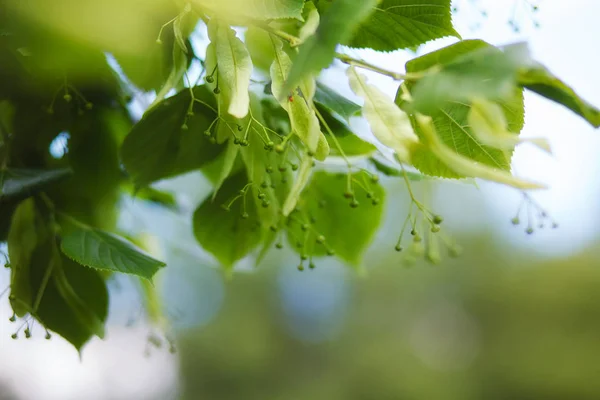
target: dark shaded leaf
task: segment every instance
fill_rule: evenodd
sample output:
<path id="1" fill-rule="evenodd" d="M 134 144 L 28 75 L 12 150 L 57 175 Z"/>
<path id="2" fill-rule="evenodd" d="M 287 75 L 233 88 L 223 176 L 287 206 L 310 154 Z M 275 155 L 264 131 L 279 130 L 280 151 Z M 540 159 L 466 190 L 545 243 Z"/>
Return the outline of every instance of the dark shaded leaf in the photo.
<path id="1" fill-rule="evenodd" d="M 346 120 L 350 120 L 350 117 L 355 116 L 360 113 L 361 107 L 335 91 L 324 84 L 317 82 L 316 90 L 314 99 L 316 103 L 319 103 L 330 111 L 337 114 Z"/>
<path id="2" fill-rule="evenodd" d="M 301 254 L 319 256 L 327 254 L 327 248 L 335 251 L 336 256 L 354 266 L 360 265 L 363 254 L 373 239 L 382 219 L 384 206 L 385 192 L 380 185 L 374 184 L 370 187 L 373 196 L 379 200 L 379 205 L 371 205 L 372 201 L 362 189 L 355 187 L 356 200 L 361 204 L 356 208 L 350 208 L 349 201 L 343 195 L 347 190 L 347 174 L 336 174 L 320 171 L 314 173 L 309 183 L 302 194 L 298 205 L 300 210 L 291 214 L 288 238 L 293 248 Z M 311 217 L 314 222 L 309 230 L 303 231 L 302 225 L 307 224 L 311 225 Z M 318 235 L 323 235 L 325 239 L 324 245 L 317 243 Z M 296 246 L 300 243 L 301 247 Z"/>
<path id="3" fill-rule="evenodd" d="M 544 67 L 540 65 L 533 68 L 529 68 L 521 71 L 518 77 L 518 83 L 524 87 L 544 97 L 557 103 L 561 104 L 586 120 L 593 126 L 597 128 L 600 127 L 600 110 L 587 102 L 578 95 L 574 90 Z"/>
<path id="4" fill-rule="evenodd" d="M 245 188 L 248 182 L 245 170 L 225 180 L 214 200 L 209 196 L 196 210 L 193 217 L 193 228 L 196 239 L 204 249 L 214 255 L 217 260 L 227 269 L 231 268 L 235 262 L 248 255 L 262 241 L 262 232 L 261 223 L 257 218 L 257 210 L 253 200 L 240 197 L 230 206 L 227 212 L 223 207 L 229 205 L 234 198 L 239 195 L 239 191 Z M 248 213 L 248 218 L 242 218 L 244 212 Z M 247 196 L 251 196 L 252 191 L 248 190 Z"/>
<path id="5" fill-rule="evenodd" d="M 192 100 L 188 89 L 184 90 L 175 96 L 162 101 L 149 111 L 134 127 L 123 143 L 121 154 L 123 162 L 127 171 L 138 186 L 143 186 L 161 179 L 171 177 L 200 168 L 216 158 L 222 150 L 221 146 L 210 143 L 208 139 L 204 133 L 216 117 L 214 110 L 216 106 L 213 95 L 203 86 L 194 88 L 194 96 L 208 105 L 195 102 L 193 107 L 194 115 L 188 117 L 187 113 Z"/>
<path id="6" fill-rule="evenodd" d="M 9 168 L 0 172 L 0 202 L 25 198 L 38 192 L 44 188 L 70 176 L 74 172 L 69 168 L 64 168 L 45 170 L 27 169 L 13 168 Z"/>
<path id="7" fill-rule="evenodd" d="M 95 269 L 136 275 L 146 279 L 151 280 L 155 273 L 166 264 L 151 257 L 143 251 L 124 239 L 113 234 L 81 225 L 77 225 L 77 229 L 71 231 L 61 239 L 61 249 L 64 254 L 78 263 Z"/>

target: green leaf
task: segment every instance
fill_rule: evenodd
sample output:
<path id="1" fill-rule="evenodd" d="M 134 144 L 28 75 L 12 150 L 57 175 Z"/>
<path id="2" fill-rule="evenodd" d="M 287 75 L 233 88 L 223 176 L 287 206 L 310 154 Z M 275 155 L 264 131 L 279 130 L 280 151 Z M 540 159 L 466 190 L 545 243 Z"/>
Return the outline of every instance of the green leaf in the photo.
<path id="1" fill-rule="evenodd" d="M 43 240 L 43 232 L 39 231 L 42 236 L 40 238 L 37 231 L 38 219 L 34 200 L 30 198 L 24 201 L 18 206 L 13 215 L 11 226 L 8 237 L 8 253 L 10 258 L 11 272 L 11 297 L 19 299 L 19 302 L 11 301 L 13 310 L 18 316 L 23 317 L 29 310 L 21 304 L 32 304 L 33 299 L 33 295 L 29 281 L 30 277 L 30 265 L 33 252 L 38 245 L 38 241 Z"/>
<path id="2" fill-rule="evenodd" d="M 62 180 L 70 176 L 73 171 L 69 168 L 63 168 L 47 170 L 24 169 L 14 168 L 9 168 L 5 170 L 0 170 L 0 201 L 7 201 L 17 199 L 21 199 L 32 195 L 38 192 L 47 186 Z"/>
<path id="3" fill-rule="evenodd" d="M 365 141 L 352 132 L 348 126 L 330 114 L 327 108 L 319 103 L 316 103 L 316 106 L 323 119 L 335 137 L 335 140 L 328 133 L 326 136 L 328 142 L 331 150 L 330 153 L 331 156 L 342 156 L 342 153 L 349 157 L 356 156 L 365 156 L 371 154 L 377 150 L 374 145 Z M 322 131 L 327 133 L 327 129 L 322 125 Z M 340 147 L 342 151 L 337 147 Z"/>
<path id="4" fill-rule="evenodd" d="M 362 260 L 362 255 L 372 241 L 382 220 L 385 196 L 385 192 L 380 185 L 372 185 L 370 189 L 375 197 L 381 202 L 377 205 L 372 205 L 365 192 L 356 187 L 356 197 L 360 204 L 358 208 L 350 208 L 349 201 L 342 196 L 347 190 L 347 174 L 334 174 L 322 171 L 314 172 L 308 185 L 303 192 L 299 204 L 301 211 L 293 213 L 290 218 L 289 239 L 294 249 L 307 255 L 321 256 L 327 254 L 327 249 L 334 250 L 337 256 L 352 265 L 359 266 Z M 302 230 L 302 224 L 310 224 L 311 216 L 314 222 L 309 230 Z M 322 235 L 326 238 L 324 244 L 317 244 L 318 235 Z M 296 242 L 306 243 L 306 247 L 297 248 Z"/>
<path id="5" fill-rule="evenodd" d="M 312 1 L 307 1 L 304 7 L 303 13 L 305 16 L 305 22 L 300 29 L 298 33 L 298 37 L 300 40 L 302 42 L 315 33 L 320 23 L 320 17 L 319 12 Z"/>
<path id="6" fill-rule="evenodd" d="M 408 117 L 390 98 L 374 85 L 368 84 L 366 77 L 356 71 L 355 67 L 350 67 L 347 71 L 349 82 L 353 92 L 364 99 L 364 103 L 363 114 L 369 123 L 372 133 L 381 143 L 395 151 L 397 156 L 402 162 L 406 162 L 410 161 L 415 147 L 418 143 L 418 139 L 411 126 Z"/>
<path id="7" fill-rule="evenodd" d="M 48 249 L 49 244 L 39 248 L 35 255 L 35 263 L 32 267 L 32 285 L 39 291 L 48 267 L 52 270 L 52 275 L 45 288 L 35 315 L 38 320 L 48 329 L 58 334 L 64 338 L 79 350 L 95 335 L 100 337 L 104 337 L 104 326 L 108 313 L 108 292 L 104 281 L 99 272 L 82 266 L 67 258 Z M 54 261 L 54 266 L 50 267 L 47 256 Z"/>
<path id="8" fill-rule="evenodd" d="M 328 110 L 337 114 L 348 121 L 352 117 L 360 113 L 361 107 L 357 104 L 346 98 L 324 84 L 317 82 L 317 85 L 315 95 L 315 102 L 320 104 L 328 109 Z"/>
<path id="9" fill-rule="evenodd" d="M 302 45 L 286 80 L 283 91 L 285 94 L 296 86 L 304 77 L 316 75 L 323 69 L 329 66 L 334 58 L 336 46 L 347 41 L 361 22 L 373 12 L 378 0 L 364 0 L 358 2 L 354 0 L 335 0 L 321 17 L 321 22 L 315 34 L 309 37 Z"/>
<path id="10" fill-rule="evenodd" d="M 425 175 L 419 173 L 408 171 L 403 172 L 402 170 L 390 165 L 389 165 L 374 158 L 370 158 L 369 160 L 373 165 L 377 171 L 389 177 L 402 177 L 405 173 L 409 180 L 416 182 L 426 180 L 431 178 Z"/>
<path id="11" fill-rule="evenodd" d="M 368 48 L 380 51 L 392 51 L 400 49 L 406 49 L 418 46 L 432 40 L 448 36 L 460 37 L 452 25 L 451 0 L 382 0 L 371 16 L 361 24 L 351 40 L 343 42 L 351 47 L 358 48 Z"/>
<path id="12" fill-rule="evenodd" d="M 275 54 L 271 40 L 268 32 L 262 29 L 256 27 L 250 26 L 247 30 L 244 37 L 244 41 L 252 60 L 254 66 L 268 72 L 275 57 Z"/>
<path id="13" fill-rule="evenodd" d="M 209 85 L 214 91 L 217 87 L 220 91 L 219 98 L 219 109 L 221 113 L 227 113 L 236 118 L 243 118 L 248 114 L 249 104 L 249 89 L 250 79 L 253 68 L 251 57 L 245 45 L 236 35 L 235 31 L 228 25 L 214 18 L 208 22 L 208 32 L 211 42 L 208 49 L 205 64 L 209 75 L 216 68 L 215 82 Z"/>
<path id="14" fill-rule="evenodd" d="M 502 100 L 510 97 L 514 90 L 518 70 L 530 60 L 528 51 L 525 45 L 519 44 L 500 49 L 479 40 L 466 40 L 452 45 L 409 61 L 406 66 L 407 73 L 422 73 L 426 74 L 414 84 L 409 84 L 414 109 L 423 113 L 430 113 L 441 107 L 449 101 L 467 101 L 474 97 L 484 97 L 491 100 Z"/>
<path id="15" fill-rule="evenodd" d="M 597 128 L 600 127 L 600 110 L 587 102 L 583 99 L 570 87 L 565 83 L 556 77 L 548 70 L 544 67 L 540 65 L 531 68 L 525 69 L 519 72 L 518 83 L 522 86 L 544 97 L 557 103 L 561 104 L 586 120 L 593 126 Z"/>
<path id="16" fill-rule="evenodd" d="M 315 79 L 309 76 L 303 78 L 295 89 L 289 93 L 284 90 L 285 79 L 292 67 L 292 63 L 290 57 L 282 49 L 282 43 L 277 39 L 273 38 L 273 45 L 275 49 L 276 57 L 271 67 L 272 90 L 275 97 L 281 106 L 288 113 L 293 133 L 298 136 L 310 151 L 314 153 L 315 158 L 322 161 L 326 158 L 329 153 L 329 148 L 325 137 L 321 131 L 318 119 L 313 109 L 313 100 L 316 89 Z"/>
<path id="17" fill-rule="evenodd" d="M 436 131 L 432 118 L 421 114 L 416 114 L 415 119 L 417 125 L 429 152 L 434 155 L 443 163 L 455 173 L 461 176 L 484 179 L 515 187 L 522 190 L 539 189 L 547 188 L 543 185 L 538 183 L 517 178 L 512 176 L 510 172 L 496 167 L 473 161 L 469 158 L 458 153 L 443 143 Z"/>
<path id="18" fill-rule="evenodd" d="M 32 315 L 46 328 L 60 334 L 79 350 L 93 335 L 104 336 L 104 324 L 108 311 L 108 294 L 104 281 L 97 272 L 77 264 L 60 254 L 52 222 L 39 211 L 33 199 L 28 199 L 21 203 L 15 214 L 10 234 L 9 247 L 9 254 L 11 265 L 11 292 L 10 299 L 13 310 L 18 316 Z"/>
<path id="19" fill-rule="evenodd" d="M 194 87 L 194 97 L 204 103 L 194 102 L 193 108 L 194 116 L 186 116 L 192 101 L 189 90 L 184 90 L 176 95 L 163 101 L 146 113 L 142 119 L 133 128 L 122 145 L 121 156 L 125 168 L 137 186 L 145 186 L 158 180 L 171 177 L 201 168 L 219 155 L 222 150 L 222 146 L 211 144 L 204 133 L 216 117 L 214 109 L 214 97 L 204 86 Z M 185 125 L 188 129 L 181 129 Z"/>
<path id="20" fill-rule="evenodd" d="M 298 172 L 291 189 L 283 205 L 282 210 L 282 214 L 287 217 L 293 211 L 296 206 L 301 193 L 304 189 L 310 178 L 313 161 L 313 158 L 307 155 L 304 155 L 301 162 Z"/>
<path id="21" fill-rule="evenodd" d="M 253 19 L 262 20 L 290 18 L 301 19 L 304 0 L 221 0 L 217 2 L 213 0 L 193 0 L 193 4 L 207 11 L 220 17 L 231 19 L 245 19 L 249 18 Z"/>
<path id="22" fill-rule="evenodd" d="M 155 273 L 166 264 L 151 257 L 131 243 L 122 238 L 110 233 L 76 223 L 76 228 L 65 235 L 61 242 L 61 249 L 64 254 L 78 263 L 98 270 L 123 273 L 139 276 L 151 280 Z"/>
<path id="23" fill-rule="evenodd" d="M 177 200 L 175 194 L 169 192 L 156 189 L 152 187 L 144 187 L 136 191 L 132 190 L 132 195 L 135 199 L 139 199 L 147 201 L 166 208 L 176 210 L 178 206 Z"/>
<path id="24" fill-rule="evenodd" d="M 469 100 L 451 100 L 425 107 L 422 112 L 432 118 L 435 130 L 443 145 L 447 146 L 455 153 L 487 166 L 505 171 L 510 171 L 512 151 L 501 150 L 481 144 L 472 132 L 468 122 L 468 118 L 471 107 Z M 450 69 L 455 76 L 463 75 L 458 66 L 462 65 L 469 70 L 476 69 L 472 64 L 469 68 L 469 56 L 476 53 L 475 60 L 481 61 L 480 55 L 491 51 L 490 55 L 497 52 L 486 43 L 481 41 L 464 41 L 457 44 L 426 55 L 413 60 L 407 63 L 407 73 L 419 73 L 439 65 L 443 70 L 449 65 L 454 66 Z M 465 177 L 451 168 L 432 153 L 428 147 L 423 146 L 416 149 L 412 155 L 411 162 L 418 170 L 427 175 L 448 178 L 461 178 Z M 524 103 L 522 90 L 514 86 L 509 95 L 502 99 L 494 101 L 501 106 L 507 121 L 507 130 L 515 134 L 520 132 L 524 124 Z M 399 87 L 395 102 L 401 107 L 408 107 L 403 97 L 403 87 Z M 413 127 L 416 134 L 422 139 L 424 134 L 419 126 L 412 117 Z M 412 93 L 416 88 L 412 82 L 405 82 L 405 89 Z M 473 78 L 479 82 L 481 75 L 477 75 Z M 464 75 L 462 81 L 472 79 Z M 452 87 L 452 82 L 446 85 Z"/>
<path id="25" fill-rule="evenodd" d="M 232 139 L 229 139 L 224 153 L 224 157 L 223 162 L 219 176 L 214 188 L 213 195 L 213 201 L 216 196 L 220 188 L 224 182 L 230 175 L 234 168 L 235 163 L 238 156 L 240 146 L 234 143 Z"/>
<path id="26" fill-rule="evenodd" d="M 213 255 L 227 269 L 231 269 L 235 262 L 248 255 L 262 241 L 262 230 L 260 221 L 257 217 L 257 210 L 253 201 L 242 196 L 229 206 L 229 212 L 222 207 L 230 204 L 233 199 L 239 195 L 239 191 L 245 188 L 248 182 L 245 170 L 226 180 L 214 200 L 209 196 L 196 210 L 193 217 L 193 229 L 195 237 L 202 247 Z M 248 213 L 248 218 L 241 217 L 244 212 Z"/>

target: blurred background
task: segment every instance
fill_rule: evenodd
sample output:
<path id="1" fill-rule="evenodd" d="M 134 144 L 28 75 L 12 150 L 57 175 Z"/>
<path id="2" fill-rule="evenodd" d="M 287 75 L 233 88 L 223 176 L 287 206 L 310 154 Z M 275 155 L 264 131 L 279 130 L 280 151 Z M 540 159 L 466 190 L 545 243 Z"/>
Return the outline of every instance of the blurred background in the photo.
<path id="1" fill-rule="evenodd" d="M 598 222 L 600 164 L 596 161 L 600 134 L 563 108 L 530 94 L 526 96 L 527 121 L 524 136 L 548 136 L 554 151 L 553 158 L 525 146 L 514 154 L 515 173 L 549 183 L 551 189 L 534 197 L 561 227 L 539 230 L 530 236 L 510 223 L 522 200 L 520 192 L 493 184 L 415 183 L 416 190 L 430 194 L 433 209 L 445 217 L 444 228 L 465 250 L 459 259 L 446 258 L 440 267 L 422 263 L 407 268 L 393 248 L 408 207 L 408 196 L 401 182 L 383 179 L 389 192 L 384 225 L 365 259 L 365 275 L 329 259 L 318 260 L 315 271 L 298 272 L 292 252 L 274 250 L 257 270 L 250 259 L 242 261 L 232 279 L 224 279 L 217 262 L 195 245 L 189 216 L 210 190 L 210 184 L 198 173 L 159 183 L 161 189 L 174 191 L 183 211 L 179 214 L 131 199 L 122 202 L 120 225 L 125 229 L 148 235 L 156 244 L 156 253 L 170 265 L 155 280 L 176 340 L 176 353 L 171 353 L 164 333 L 146 322 L 137 284 L 125 276 L 110 281 L 111 299 L 108 335 L 104 341 L 94 340 L 79 354 L 58 336 L 47 342 L 41 328 L 28 340 L 13 340 L 9 337 L 18 327 L 7 320 L 11 315 L 6 294 L 0 297 L 0 399 L 70 400 L 75 399 L 256 399 L 326 400 L 381 399 L 600 399 L 600 389 L 600 240 Z M 533 55 L 595 105 L 600 105 L 600 57 L 595 40 L 600 34 L 596 16 L 600 14 L 600 3 L 595 0 L 539 0 L 540 10 L 531 16 L 529 2 L 523 1 L 456 1 L 458 30 L 465 38 L 480 37 L 497 46 L 527 39 Z M 374 63 L 398 70 L 415 54 L 403 52 L 384 54 L 349 51 Z M 341 66 L 335 65 L 323 75 L 327 83 L 350 97 L 347 84 L 339 79 Z M 370 79 L 393 97 L 398 85 L 384 78 L 370 74 Z M 198 54 L 202 56 L 206 36 L 201 28 L 192 37 Z M 140 95 L 133 106 L 140 114 L 154 95 Z M 440 40 L 419 49 L 419 54 L 450 44 L 454 40 Z M 0 294 L 9 283 L 9 271 L 0 268 Z M 353 121 L 356 130 L 367 129 L 362 121 Z M 507 21 L 518 21 L 518 31 Z"/>

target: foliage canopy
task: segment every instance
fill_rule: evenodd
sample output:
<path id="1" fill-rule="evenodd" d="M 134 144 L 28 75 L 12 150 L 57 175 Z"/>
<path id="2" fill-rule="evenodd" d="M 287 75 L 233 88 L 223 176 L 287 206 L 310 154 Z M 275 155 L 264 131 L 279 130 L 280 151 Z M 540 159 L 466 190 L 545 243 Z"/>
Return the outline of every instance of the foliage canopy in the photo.
<path id="1" fill-rule="evenodd" d="M 524 124 L 523 90 L 530 90 L 568 108 L 595 127 L 600 126 L 600 113 L 545 67 L 531 59 L 524 44 L 496 47 L 480 40 L 462 40 L 452 23 L 451 0 L 177 0 L 77 2 L 66 0 L 6 0 L 0 7 L 0 242 L 6 242 L 11 273 L 10 302 L 17 318 L 35 319 L 48 330 L 58 333 L 79 349 L 94 335 L 103 336 L 108 304 L 107 279 L 115 273 L 133 274 L 146 282 L 164 265 L 127 239 L 129 232 L 118 232 L 116 221 L 121 199 L 131 195 L 172 207 L 172 197 L 151 187 L 156 182 L 200 169 L 214 184 L 213 192 L 198 206 L 193 216 L 193 236 L 228 270 L 246 256 L 256 255 L 258 264 L 268 250 L 288 245 L 300 255 L 299 269 L 314 268 L 313 257 L 334 256 L 357 267 L 382 220 L 386 194 L 378 175 L 404 180 L 411 199 L 411 211 L 403 225 L 396 250 L 403 251 L 402 233 L 412 233 L 406 253 L 408 262 L 422 256 L 434 263 L 440 262 L 442 244 L 454 255 L 459 248 L 440 233 L 442 219 L 412 194 L 411 180 L 481 178 L 524 190 L 541 189 L 544 185 L 511 175 L 511 158 Z M 407 62 L 404 73 L 384 69 L 339 52 L 339 45 L 383 51 L 408 50 L 442 37 L 455 37 L 457 43 Z M 319 73 L 336 61 L 345 64 L 349 86 L 363 104 L 348 99 L 319 80 Z M 366 69 L 400 82 L 396 98 L 391 99 L 367 80 Z M 136 120 L 130 103 L 140 92 L 155 91 L 156 95 L 141 119 Z M 209 43 L 205 57 L 198 56 L 190 40 L 199 24 L 206 24 Z M 356 135 L 348 121 L 357 116 L 368 120 L 372 136 Z M 196 83 L 190 80 L 191 71 L 199 66 L 202 71 Z M 58 143 L 64 143 L 61 155 L 51 150 Z M 549 151 L 543 138 L 533 143 Z"/>

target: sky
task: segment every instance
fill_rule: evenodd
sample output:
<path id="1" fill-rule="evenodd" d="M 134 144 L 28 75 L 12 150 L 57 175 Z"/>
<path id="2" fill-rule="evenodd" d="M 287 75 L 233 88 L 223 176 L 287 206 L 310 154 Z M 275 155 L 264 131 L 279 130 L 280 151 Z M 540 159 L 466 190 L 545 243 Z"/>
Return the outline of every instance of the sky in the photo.
<path id="1" fill-rule="evenodd" d="M 451 194 L 449 202 L 439 200 L 436 204 L 445 214 L 460 220 L 459 229 L 467 229 L 481 223 L 479 219 L 483 212 L 491 226 L 515 246 L 549 256 L 569 254 L 587 246 L 597 235 L 600 165 L 596 153 L 600 146 L 600 133 L 569 111 L 529 93 L 526 97 L 526 125 L 522 135 L 530 137 L 543 136 L 549 138 L 553 151 L 552 157 L 525 145 L 515 153 L 513 167 L 515 174 L 549 183 L 549 191 L 536 193 L 535 197 L 561 225 L 559 230 L 542 232 L 530 237 L 510 225 L 509 221 L 519 204 L 520 196 L 515 190 L 493 184 L 481 184 L 480 189 L 444 183 L 437 193 L 440 200 Z M 8 380 L 22 399 L 51 400 L 70 400 L 86 393 L 86 399 L 127 398 L 145 391 L 167 398 L 172 394 L 165 392 L 176 379 L 176 359 L 166 351 L 156 351 L 147 359 L 144 354 L 146 327 L 126 328 L 119 326 L 110 327 L 107 341 L 94 340 L 84 351 L 82 361 L 66 342 L 57 339 L 47 342 L 38 334 L 28 341 L 10 339 L 14 326 L 8 323 L 9 309 L 5 295 L 0 301 L 0 380 Z M 486 0 L 479 2 L 492 18 L 476 31 L 469 31 L 477 14 L 464 14 L 456 21 L 463 38 L 482 38 L 495 45 L 527 40 L 534 58 L 541 62 L 578 91 L 582 96 L 593 104 L 600 105 L 600 56 L 596 38 L 600 37 L 600 25 L 596 22 L 600 11 L 600 0 L 540 0 L 539 28 L 534 29 L 524 13 L 519 14 L 524 28 L 518 33 L 512 32 L 506 21 L 510 19 L 512 1 Z M 350 51 L 376 64 L 402 73 L 404 63 L 413 56 L 403 52 L 384 54 Z M 392 98 L 398 85 L 387 78 L 369 74 L 371 80 Z M 326 82 L 335 82 L 342 93 L 352 96 L 345 82 L 341 81 L 338 68 L 324 74 Z M 452 43 L 453 38 L 428 44 L 422 49 L 428 51 Z M 208 272 L 197 280 L 218 284 L 216 273 Z M 0 268 L 0 292 L 8 283 L 8 273 Z M 334 269 L 329 279 L 338 281 L 341 273 Z M 290 281 L 282 278 L 282 287 L 292 292 L 295 288 L 286 286 Z M 215 285 L 214 297 L 218 302 L 223 295 Z M 469 211 L 457 216 L 456 206 Z M 357 129 L 367 129 L 363 123 L 354 122 Z M 122 357 L 121 348 L 128 348 L 127 357 Z M 325 298 L 324 302 L 341 300 Z M 123 369 L 136 373 L 123 374 Z M 309 285 L 304 280 L 297 285 Z"/>

